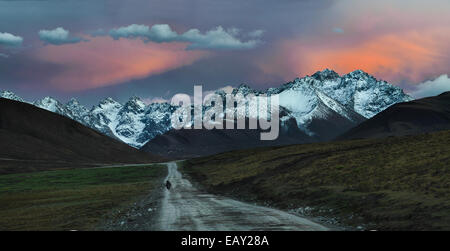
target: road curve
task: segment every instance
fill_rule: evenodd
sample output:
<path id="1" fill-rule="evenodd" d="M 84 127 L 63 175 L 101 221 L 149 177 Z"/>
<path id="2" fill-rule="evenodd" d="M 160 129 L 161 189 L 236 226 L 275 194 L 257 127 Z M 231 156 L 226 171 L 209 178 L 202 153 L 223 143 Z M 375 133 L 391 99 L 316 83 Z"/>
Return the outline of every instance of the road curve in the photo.
<path id="1" fill-rule="evenodd" d="M 183 178 L 181 174 L 177 169 L 177 164 L 173 162 L 167 164 L 168 166 L 168 175 L 166 179 L 173 183 L 170 190 L 165 189 L 163 198 L 161 204 L 161 211 L 156 223 L 157 230 L 197 230 L 201 231 L 216 230 L 220 231 L 233 230 L 237 231 L 248 230 L 303 230 L 307 231 L 328 230 L 327 228 L 304 218 L 275 209 L 245 203 L 223 197 L 205 193 L 198 190 L 186 179 Z"/>

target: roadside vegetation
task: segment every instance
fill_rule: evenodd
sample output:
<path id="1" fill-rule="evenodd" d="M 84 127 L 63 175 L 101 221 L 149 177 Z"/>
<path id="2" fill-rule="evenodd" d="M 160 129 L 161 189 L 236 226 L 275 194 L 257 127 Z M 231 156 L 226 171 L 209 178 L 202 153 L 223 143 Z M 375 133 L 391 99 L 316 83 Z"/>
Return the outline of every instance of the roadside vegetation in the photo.
<path id="1" fill-rule="evenodd" d="M 264 148 L 229 152 L 212 156 L 188 160 L 183 163 L 181 170 L 209 192 L 269 205 L 286 210 L 296 210 L 312 216 L 323 216 L 335 220 L 344 225 L 367 229 L 390 230 L 450 230 L 450 130 L 422 135 L 358 140 Z"/>
<path id="2" fill-rule="evenodd" d="M 0 175 L 0 230 L 95 230 L 101 221 L 114 210 L 123 207 L 125 208 L 160 185 L 161 181 L 168 171 L 165 165 L 154 164 L 147 166 L 129 166 L 105 168 L 76 169 Z"/>

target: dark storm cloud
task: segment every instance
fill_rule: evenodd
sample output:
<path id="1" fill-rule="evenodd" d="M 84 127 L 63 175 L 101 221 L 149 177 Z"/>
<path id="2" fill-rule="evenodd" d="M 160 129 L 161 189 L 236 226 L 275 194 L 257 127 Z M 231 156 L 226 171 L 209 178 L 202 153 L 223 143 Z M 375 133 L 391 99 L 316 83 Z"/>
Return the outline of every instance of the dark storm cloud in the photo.
<path id="1" fill-rule="evenodd" d="M 46 88 L 46 83 L 51 75 L 57 72 L 63 71 L 65 67 L 52 63 L 44 63 L 39 61 L 34 58 L 22 53 L 18 53 L 13 55 L 10 55 L 7 61 L 0 61 L 0 83 L 2 88 L 11 87 L 27 88 L 28 87 L 31 89 L 38 89 L 41 87 Z"/>
<path id="2" fill-rule="evenodd" d="M 9 90 L 14 92 L 26 100 L 32 101 L 49 95 L 57 97 L 65 98 L 64 94 L 57 90 L 56 90 L 49 85 L 49 78 L 56 73 L 65 71 L 67 67 L 57 64 L 39 61 L 23 53 L 16 53 L 3 60 L 0 59 L 0 90 Z"/>

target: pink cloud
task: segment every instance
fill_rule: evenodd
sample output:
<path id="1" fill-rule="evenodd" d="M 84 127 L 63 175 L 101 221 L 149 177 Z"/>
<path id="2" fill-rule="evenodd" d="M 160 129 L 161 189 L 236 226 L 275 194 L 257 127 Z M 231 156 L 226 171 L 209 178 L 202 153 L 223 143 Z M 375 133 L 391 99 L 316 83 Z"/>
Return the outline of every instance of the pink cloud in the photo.
<path id="1" fill-rule="evenodd" d="M 312 74 L 316 71 L 331 68 L 342 74 L 358 69 L 362 69 L 380 78 L 396 83 L 409 83 L 416 84 L 449 72 L 450 56 L 450 16 L 446 14 L 450 6 L 450 2 L 437 0 L 433 3 L 415 0 L 407 1 L 353 1 L 343 0 L 337 2 L 328 12 L 329 19 L 323 24 L 325 28 L 328 24 L 328 29 L 321 30 L 311 35 L 286 39 L 282 39 L 275 44 L 272 50 L 266 51 L 256 63 L 265 73 L 291 80 L 296 77 Z M 337 33 L 332 30 L 337 27 L 343 32 Z"/>
<path id="2" fill-rule="evenodd" d="M 139 40 L 134 40 L 124 39 L 116 41 L 108 37 L 91 38 L 89 42 L 59 46 L 55 46 L 49 45 L 35 50 L 34 57 L 41 61 L 63 66 L 63 70 L 55 72 L 50 78 L 50 85 L 58 89 L 66 91 L 73 91 L 89 89 L 112 85 L 135 79 L 143 78 L 151 75 L 163 73 L 192 63 L 211 54 L 203 51 L 189 51 L 185 50 L 187 45 L 183 43 L 145 43 Z"/>
<path id="3" fill-rule="evenodd" d="M 439 27 L 419 32 L 409 31 L 381 34 L 366 37 L 342 36 L 338 34 L 331 34 L 323 36 L 305 39 L 300 38 L 280 41 L 275 47 L 274 52 L 265 55 L 257 63 L 264 73 L 281 76 L 287 80 L 291 80 L 295 77 L 309 75 L 317 71 L 327 68 L 333 69 L 342 75 L 357 69 L 361 69 L 380 78 L 396 83 L 404 82 L 417 83 L 449 72 L 450 58 L 448 52 L 450 48 L 450 27 Z"/>
<path id="4" fill-rule="evenodd" d="M 448 70 L 446 62 L 450 61 L 445 55 L 449 48 L 450 37 L 442 34 L 450 34 L 450 29 L 445 33 L 441 30 L 419 34 L 414 32 L 386 35 L 354 43 L 349 42 L 345 43 L 335 42 L 330 39 L 312 40 L 292 40 L 282 41 L 277 47 L 277 52 L 272 61 L 264 61 L 259 65 L 266 73 L 286 75 L 289 79 L 294 77 L 306 75 L 325 68 L 330 68 L 342 73 L 347 73 L 356 69 L 361 69 L 387 80 L 398 81 L 406 79 L 413 82 L 419 82 L 435 74 L 440 74 Z"/>

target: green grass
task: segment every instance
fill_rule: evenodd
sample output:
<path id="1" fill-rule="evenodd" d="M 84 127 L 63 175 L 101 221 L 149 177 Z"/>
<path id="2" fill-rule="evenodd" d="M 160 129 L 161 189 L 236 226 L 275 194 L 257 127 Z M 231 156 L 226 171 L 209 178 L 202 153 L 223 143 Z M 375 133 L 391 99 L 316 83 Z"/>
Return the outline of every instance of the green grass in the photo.
<path id="1" fill-rule="evenodd" d="M 103 219 L 114 209 L 125 206 L 133 202 L 139 197 L 147 194 L 157 186 L 166 173 L 166 166 L 156 165 L 145 166 L 133 166 L 106 168 L 78 169 L 0 175 L 0 230 L 94 230 Z"/>
<path id="2" fill-rule="evenodd" d="M 313 214 L 339 218 L 342 223 L 355 226 L 362 225 L 372 228 L 388 230 L 392 229 L 419 230 L 428 229 L 439 230 L 443 229 L 450 230 L 450 131 L 415 136 L 309 144 L 236 151 L 203 158 L 199 158 L 186 161 L 182 170 L 209 191 L 243 198 L 250 201 L 269 202 L 274 206 L 285 209 L 310 206 L 317 210 Z M 322 209 L 333 209 L 332 211 Z"/>

